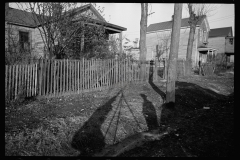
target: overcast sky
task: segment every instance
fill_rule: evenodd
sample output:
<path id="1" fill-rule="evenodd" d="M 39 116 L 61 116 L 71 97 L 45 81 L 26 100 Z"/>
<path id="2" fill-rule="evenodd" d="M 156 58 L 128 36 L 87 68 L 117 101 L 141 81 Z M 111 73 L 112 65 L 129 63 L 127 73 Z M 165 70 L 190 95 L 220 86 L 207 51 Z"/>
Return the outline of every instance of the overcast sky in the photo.
<path id="1" fill-rule="evenodd" d="M 127 28 L 127 31 L 123 32 L 129 39 L 133 40 L 140 37 L 140 29 L 141 7 L 141 3 L 97 3 L 97 5 L 104 8 L 104 17 L 108 22 Z M 235 15 L 235 8 L 234 4 L 214 4 L 217 9 L 210 13 L 213 15 L 207 18 L 211 29 L 224 27 L 228 27 L 232 26 L 233 30 L 233 35 L 235 35 L 234 31 Z M 170 3 L 149 3 L 149 13 L 153 12 L 148 18 L 148 27 L 150 24 L 157 23 L 171 20 L 171 18 L 174 13 L 174 4 Z M 184 4 L 182 15 L 182 19 L 188 17 L 188 14 Z M 10 7 L 19 8 L 14 3 L 10 3 Z"/>

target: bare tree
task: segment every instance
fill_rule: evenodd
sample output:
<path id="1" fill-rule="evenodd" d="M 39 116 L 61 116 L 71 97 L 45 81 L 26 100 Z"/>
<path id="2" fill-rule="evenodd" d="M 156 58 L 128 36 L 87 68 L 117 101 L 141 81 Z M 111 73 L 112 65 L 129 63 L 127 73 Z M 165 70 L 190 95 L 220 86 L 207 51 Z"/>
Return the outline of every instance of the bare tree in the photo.
<path id="1" fill-rule="evenodd" d="M 195 4 L 189 3 L 187 4 L 187 8 L 189 15 L 189 19 L 190 31 L 188 41 L 187 51 L 186 58 L 186 75 L 190 75 L 191 74 L 192 64 L 192 54 L 194 38 L 197 23 L 200 21 L 202 16 L 211 16 L 210 13 L 216 9 L 216 7 L 210 4 Z"/>
<path id="2" fill-rule="evenodd" d="M 175 90 L 176 72 L 177 68 L 176 67 L 177 62 L 179 45 L 180 35 L 181 22 L 182 14 L 182 4 L 174 4 L 174 14 L 171 38 L 170 52 L 169 57 L 168 67 L 167 82 L 166 101 L 168 103 L 172 102 L 175 103 Z"/>
<path id="3" fill-rule="evenodd" d="M 90 58 L 96 56 L 99 58 L 103 52 L 102 50 L 106 51 L 108 48 L 107 38 L 103 24 L 92 17 L 94 15 L 90 12 L 84 11 L 79 13 L 77 10 L 78 8 L 77 3 L 50 3 L 34 2 L 32 3 L 28 3 L 28 8 L 24 11 L 30 11 L 33 15 L 32 19 L 38 24 L 38 28 L 46 50 L 50 58 L 51 58 L 57 55 L 64 55 L 68 58 L 75 58 L 86 57 Z M 98 11 L 102 14 L 104 9 L 98 8 Z M 81 7 L 87 4 L 85 3 L 81 3 Z M 96 7 L 96 4 L 91 4 Z"/>
<path id="4" fill-rule="evenodd" d="M 148 3 L 141 3 L 141 13 L 140 30 L 140 60 L 142 64 L 141 65 L 141 72 L 140 74 L 142 79 L 144 76 L 145 64 L 146 58 L 146 54 L 147 50 L 146 45 L 146 38 L 147 24 L 148 8 Z"/>
<path id="5" fill-rule="evenodd" d="M 165 52 L 166 54 L 167 55 L 170 48 L 171 36 L 171 34 L 165 34 L 160 36 L 157 35 L 158 45 L 156 47 L 156 57 L 158 60 L 159 62 L 161 58 L 161 57 Z"/>

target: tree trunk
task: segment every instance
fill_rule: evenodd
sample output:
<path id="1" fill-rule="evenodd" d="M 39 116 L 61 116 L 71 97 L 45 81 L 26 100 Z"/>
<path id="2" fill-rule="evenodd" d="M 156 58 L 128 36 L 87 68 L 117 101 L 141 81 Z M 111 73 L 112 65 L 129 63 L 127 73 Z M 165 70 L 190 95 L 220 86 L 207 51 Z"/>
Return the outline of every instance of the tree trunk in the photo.
<path id="1" fill-rule="evenodd" d="M 122 50 L 122 33 L 123 32 L 119 33 L 119 39 L 120 41 L 119 40 L 120 51 L 121 57 L 123 55 Z"/>
<path id="2" fill-rule="evenodd" d="M 193 24 L 191 24 L 190 27 L 190 31 L 189 36 L 187 49 L 186 62 L 186 68 L 185 66 L 186 72 L 185 71 L 186 75 L 187 76 L 191 75 L 192 69 L 192 55 L 193 45 L 195 32 L 196 26 Z"/>
<path id="3" fill-rule="evenodd" d="M 179 45 L 180 36 L 180 32 L 182 13 L 182 4 L 175 4 L 174 7 L 174 17 L 171 37 L 171 41 L 169 59 L 168 69 L 167 80 L 167 86 L 166 101 L 167 103 L 172 102 L 174 103 L 175 101 L 175 90 L 176 72 L 176 67 L 178 55 Z"/>
<path id="4" fill-rule="evenodd" d="M 141 13 L 140 30 L 140 60 L 141 64 L 140 73 L 141 80 L 143 80 L 145 76 L 144 76 L 145 74 L 144 73 L 146 65 L 145 63 L 146 59 L 146 54 L 147 50 L 146 49 L 146 39 L 147 23 L 147 18 L 148 8 L 148 4 L 146 3 L 141 3 Z"/>

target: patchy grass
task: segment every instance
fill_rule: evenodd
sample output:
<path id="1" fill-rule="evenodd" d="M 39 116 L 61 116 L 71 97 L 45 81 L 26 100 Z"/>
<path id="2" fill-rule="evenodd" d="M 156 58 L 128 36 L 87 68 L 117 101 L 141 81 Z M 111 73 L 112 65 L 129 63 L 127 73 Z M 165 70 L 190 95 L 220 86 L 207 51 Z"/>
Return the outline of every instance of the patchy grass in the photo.
<path id="1" fill-rule="evenodd" d="M 82 155 L 91 153 L 97 151 L 105 146 L 116 143 L 129 136 L 148 129 L 148 124 L 143 114 L 144 110 L 142 103 L 148 99 L 154 109 L 160 104 L 162 100 L 160 96 L 153 93 L 150 85 L 147 83 L 143 85 L 138 84 L 126 86 L 121 93 L 121 87 L 117 87 L 104 91 L 91 93 L 83 95 L 68 96 L 64 97 L 38 100 L 27 102 L 17 105 L 8 106 L 5 111 L 5 141 L 6 145 L 5 150 L 6 155 L 33 155 L 56 156 L 75 156 L 81 153 Z M 141 94 L 145 95 L 145 99 L 139 95 Z"/>
<path id="2" fill-rule="evenodd" d="M 82 155 L 89 156 L 107 146 L 118 142 L 136 133 L 156 128 L 160 122 L 160 116 L 162 122 L 166 124 L 170 123 L 169 119 L 173 116 L 171 111 L 162 107 L 165 92 L 165 88 L 163 84 L 153 84 L 146 83 L 142 84 L 131 84 L 126 86 L 123 90 L 123 95 L 121 91 L 122 87 L 116 87 L 102 91 L 56 98 L 49 99 L 33 100 L 8 105 L 5 110 L 5 155 L 36 156 L 73 156 Z M 196 76 L 180 79 L 176 86 L 176 98 L 178 103 L 183 105 L 178 110 L 178 114 L 182 114 L 202 108 L 204 104 L 214 99 L 221 99 L 221 96 L 214 91 L 215 90 L 222 94 L 229 94 L 234 90 L 228 86 L 233 86 L 233 80 L 232 75 L 223 74 L 223 76 L 209 77 L 204 77 Z M 201 104 L 197 108 L 195 104 Z M 163 153 L 158 152 L 161 156 Z"/>

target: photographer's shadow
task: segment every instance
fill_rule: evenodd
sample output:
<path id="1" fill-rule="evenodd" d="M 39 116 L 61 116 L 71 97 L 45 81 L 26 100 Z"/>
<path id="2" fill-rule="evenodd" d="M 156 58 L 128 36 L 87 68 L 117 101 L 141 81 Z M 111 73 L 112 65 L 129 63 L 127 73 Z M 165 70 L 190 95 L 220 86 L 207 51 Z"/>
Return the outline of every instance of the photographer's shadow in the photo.
<path id="1" fill-rule="evenodd" d="M 95 153 L 99 151 L 105 147 L 105 138 L 101 130 L 101 126 L 104 122 L 107 117 L 108 113 L 111 111 L 113 107 L 112 104 L 115 100 L 119 93 L 117 95 L 113 97 L 103 105 L 98 108 L 84 124 L 75 134 L 72 139 L 72 143 L 71 144 L 73 148 L 81 152 L 79 156 L 90 156 Z"/>

